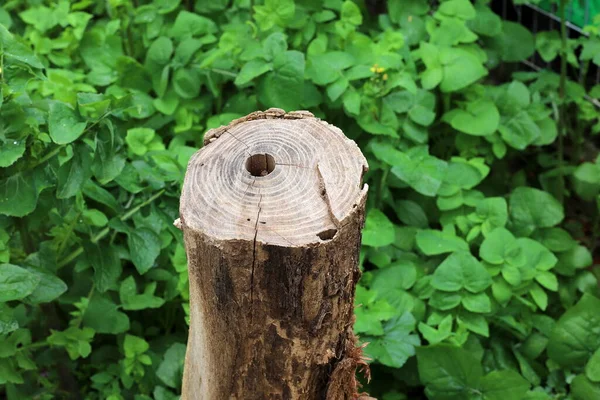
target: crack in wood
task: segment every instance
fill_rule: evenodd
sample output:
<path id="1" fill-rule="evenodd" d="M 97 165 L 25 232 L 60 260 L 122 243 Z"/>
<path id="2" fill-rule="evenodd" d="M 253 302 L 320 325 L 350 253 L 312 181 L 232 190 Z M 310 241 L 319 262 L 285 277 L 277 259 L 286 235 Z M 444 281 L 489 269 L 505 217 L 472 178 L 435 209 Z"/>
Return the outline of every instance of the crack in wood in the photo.
<path id="1" fill-rule="evenodd" d="M 251 272 L 250 292 L 251 296 L 250 307 L 250 313 L 251 321 L 253 321 L 253 310 L 254 276 L 256 260 L 256 250 L 258 230 L 258 226 L 261 210 L 262 194 L 260 194 L 258 205 L 258 210 L 255 225 L 255 233 L 253 241 L 253 256 Z"/>
<path id="2" fill-rule="evenodd" d="M 329 216 L 334 226 L 339 230 L 341 223 L 335 215 L 333 211 L 331 203 L 328 195 L 324 178 L 320 170 L 318 161 L 316 165 L 317 174 L 319 181 L 320 190 L 319 191 L 320 196 L 321 196 L 326 204 Z"/>

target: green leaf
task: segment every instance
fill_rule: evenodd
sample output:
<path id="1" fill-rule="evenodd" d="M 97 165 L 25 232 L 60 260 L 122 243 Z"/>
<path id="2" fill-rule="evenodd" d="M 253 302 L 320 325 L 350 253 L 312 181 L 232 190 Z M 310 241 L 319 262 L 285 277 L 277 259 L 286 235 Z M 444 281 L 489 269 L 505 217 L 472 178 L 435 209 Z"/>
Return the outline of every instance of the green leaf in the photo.
<path id="1" fill-rule="evenodd" d="M 144 294 L 137 294 L 137 288 L 135 280 L 133 276 L 130 276 L 122 281 L 120 286 L 119 293 L 120 299 L 124 310 L 140 310 L 150 308 L 157 308 L 162 306 L 165 302 L 165 300 L 159 297 L 154 296 L 157 284 L 153 282 L 147 285 L 143 293 Z"/>
<path id="2" fill-rule="evenodd" d="M 414 226 L 420 228 L 425 228 L 429 225 L 427 216 L 421 206 L 415 202 L 408 200 L 400 200 L 395 203 L 394 209 L 400 221 L 409 226 Z"/>
<path id="3" fill-rule="evenodd" d="M 366 218 L 365 227 L 362 234 L 362 241 L 363 245 L 374 247 L 380 247 L 389 245 L 395 240 L 395 234 L 394 225 L 389 220 L 384 213 L 377 209 L 371 209 L 368 213 Z"/>
<path id="4" fill-rule="evenodd" d="M 462 298 L 461 302 L 465 309 L 474 313 L 487 313 L 491 312 L 491 303 L 489 297 L 484 293 L 473 294 L 469 293 Z"/>
<path id="5" fill-rule="evenodd" d="M 186 11 L 180 11 L 169 33 L 169 36 L 177 40 L 181 40 L 185 38 L 204 35 L 217 32 L 217 25 L 211 19 Z"/>
<path id="6" fill-rule="evenodd" d="M 141 156 L 152 150 L 164 150 L 164 146 L 160 140 L 156 135 L 154 130 L 149 128 L 132 128 L 127 131 L 127 135 L 125 139 L 130 150 L 135 154 Z"/>
<path id="7" fill-rule="evenodd" d="M 458 251 L 447 257 L 435 270 L 431 284 L 436 289 L 448 292 L 454 292 L 464 288 L 473 293 L 478 293 L 483 291 L 492 284 L 492 280 L 489 274 L 476 258 L 466 251 Z"/>
<path id="8" fill-rule="evenodd" d="M 600 349 L 596 350 L 586 365 L 585 370 L 586 377 L 591 381 L 596 383 L 600 382 Z"/>
<path id="9" fill-rule="evenodd" d="M 179 388 L 183 379 L 183 370 L 186 347 L 184 344 L 178 343 L 173 343 L 167 350 L 162 361 L 156 370 L 156 374 L 160 380 L 168 386 L 174 388 Z"/>
<path id="10" fill-rule="evenodd" d="M 163 65 L 167 64 L 170 60 L 173 53 L 173 43 L 171 39 L 165 36 L 161 36 L 154 41 L 149 47 L 146 56 L 146 62 L 151 62 L 156 64 Z"/>
<path id="11" fill-rule="evenodd" d="M 238 74 L 234 82 L 238 86 L 242 86 L 267 72 L 272 70 L 272 65 L 263 60 L 257 59 L 248 62 L 244 65 Z"/>
<path id="12" fill-rule="evenodd" d="M 349 85 L 349 81 L 345 77 L 341 77 L 329 86 L 328 86 L 326 91 L 329 98 L 333 103 L 345 92 Z"/>
<path id="13" fill-rule="evenodd" d="M 26 64 L 34 68 L 40 69 L 45 67 L 30 48 L 14 36 L 0 23 L 0 43 L 5 61 L 5 63 L 10 65 L 14 61 Z"/>
<path id="14" fill-rule="evenodd" d="M 40 282 L 40 278 L 38 274 L 33 273 L 25 269 L 15 265 L 9 264 L 0 264 L 0 302 L 4 302 L 22 299 L 33 293 Z"/>
<path id="15" fill-rule="evenodd" d="M 596 163 L 584 162 L 577 167 L 573 173 L 573 178 L 574 188 L 577 194 L 583 199 L 587 201 L 593 200 L 600 192 L 600 163 Z"/>
<path id="16" fill-rule="evenodd" d="M 497 130 L 500 120 L 500 115 L 497 108 L 494 103 L 488 100 L 482 99 L 467 103 L 465 109 L 458 109 L 451 111 L 452 115 L 450 119 L 451 126 L 455 129 L 468 134 L 478 136 L 485 136 L 493 134 Z"/>
<path id="17" fill-rule="evenodd" d="M 67 144 L 73 142 L 81 136 L 86 127 L 86 122 L 81 121 L 79 115 L 67 104 L 57 101 L 50 102 L 48 124 L 50 136 L 55 143 L 60 144 Z"/>
<path id="18" fill-rule="evenodd" d="M 512 222 L 525 234 L 529 234 L 537 228 L 547 228 L 559 224 L 564 218 L 564 213 L 562 205 L 549 193 L 534 188 L 526 187 L 518 187 L 511 193 L 509 201 L 509 211 Z"/>
<path id="19" fill-rule="evenodd" d="M 468 399 L 472 390 L 479 387 L 483 372 L 479 361 L 468 351 L 458 347 L 444 344 L 436 344 L 436 345 L 418 348 L 416 352 L 418 364 L 418 368 L 419 376 L 422 382 L 426 387 L 425 392 L 428 397 L 432 399 L 445 399 L 449 400 L 454 399 Z"/>
<path id="20" fill-rule="evenodd" d="M 264 5 L 260 5 L 254 6 L 254 14 L 253 16 L 261 30 L 265 31 L 270 29 L 276 25 L 281 27 L 285 27 L 291 21 L 295 13 L 295 3 L 291 0 L 265 0 Z"/>
<path id="21" fill-rule="evenodd" d="M 36 186 L 36 180 L 33 172 L 27 171 L 25 172 L 19 172 L 8 177 L 0 181 L 0 214 L 9 216 L 22 217 L 30 213 L 36 208 L 39 192 Z"/>
<path id="22" fill-rule="evenodd" d="M 273 62 L 273 71 L 264 77 L 261 81 L 258 88 L 258 95 L 259 101 L 267 107 L 278 107 L 287 110 L 294 110 L 298 109 L 302 100 L 304 92 L 304 77 L 305 63 L 304 54 L 297 51 L 286 51 L 275 58 Z"/>
<path id="23" fill-rule="evenodd" d="M 433 230 L 426 229 L 428 230 L 420 230 L 416 236 L 416 242 L 418 247 L 427 256 L 436 255 L 463 250 L 464 251 L 468 251 L 468 245 L 462 238 L 443 231 Z"/>
<path id="24" fill-rule="evenodd" d="M 403 366 L 409 358 L 415 354 L 415 347 L 420 345 L 420 341 L 418 335 L 412 334 L 417 323 L 411 313 L 406 312 L 400 316 L 396 317 L 385 323 L 384 328 L 384 333 L 383 337 L 363 338 L 370 343 L 365 349 L 366 354 L 384 365 L 395 368 L 399 368 Z"/>
<path id="25" fill-rule="evenodd" d="M 349 23 L 353 25 L 357 26 L 362 24 L 362 16 L 359 7 L 353 2 L 348 0 L 343 3 L 341 10 L 341 20 Z"/>
<path id="26" fill-rule="evenodd" d="M 526 111 L 521 111 L 516 114 L 506 119 L 503 119 L 498 129 L 504 141 L 512 147 L 519 150 L 524 150 L 529 145 L 536 141 L 541 135 L 540 128 L 532 119 Z"/>
<path id="27" fill-rule="evenodd" d="M 529 30 L 519 23 L 507 21 L 503 21 L 502 26 L 502 33 L 490 39 L 490 47 L 496 50 L 499 54 L 502 60 L 508 62 L 516 62 L 523 61 L 530 57 L 534 53 L 535 49 L 534 37 Z"/>
<path id="28" fill-rule="evenodd" d="M 83 145 L 79 145 L 74 148 L 74 153 L 72 159 L 59 167 L 57 175 L 58 180 L 56 197 L 60 199 L 66 199 L 74 196 L 81 192 L 83 186 L 87 180 L 91 177 L 92 173 L 91 169 L 92 159 L 87 146 Z"/>
<path id="29" fill-rule="evenodd" d="M 88 307 L 83 317 L 83 324 L 91 328 L 98 333 L 111 334 L 115 335 L 128 331 L 130 327 L 130 323 L 127 314 L 118 311 L 118 307 L 110 298 L 100 294 L 96 293 L 91 297 Z"/>
<path id="30" fill-rule="evenodd" d="M 86 258 L 93 268 L 94 272 L 94 278 L 93 278 L 97 291 L 104 292 L 110 289 L 116 289 L 118 280 L 122 272 L 121 262 L 115 249 L 111 246 L 105 246 L 99 243 L 85 243 L 84 245 Z"/>
<path id="31" fill-rule="evenodd" d="M 342 99 L 344 108 L 347 112 L 351 114 L 356 115 L 360 114 L 361 102 L 361 98 L 360 93 L 355 90 L 351 89 L 344 92 Z"/>
<path id="32" fill-rule="evenodd" d="M 0 168 L 4 168 L 9 166 L 13 164 L 22 157 L 25 151 L 26 146 L 26 140 L 7 140 L 0 143 Z M 0 89 L 0 107 L 2 104 L 2 92 Z"/>
<path id="33" fill-rule="evenodd" d="M 59 331 L 51 330 L 52 334 L 47 338 L 49 345 L 56 346 L 65 347 L 71 359 L 75 360 L 79 358 L 87 358 L 91 353 L 92 348 L 90 344 L 96 334 L 93 329 L 87 327 L 82 329 L 72 326 L 63 331 Z"/>
<path id="34" fill-rule="evenodd" d="M 600 309 L 600 300 L 592 295 L 584 294 L 580 301 L 574 306 L 569 309 L 563 314 L 554 327 L 550 336 L 548 346 L 548 356 L 562 367 L 567 368 L 583 367 L 600 346 L 600 316 L 597 311 Z"/>
<path id="35" fill-rule="evenodd" d="M 484 260 L 492 264 L 500 264 L 504 262 L 507 256 L 507 252 L 515 241 L 515 239 L 511 232 L 504 228 L 496 228 L 487 235 L 480 248 L 480 257 Z"/>
<path id="36" fill-rule="evenodd" d="M 131 260 L 140 274 L 145 274 L 153 265 L 161 250 L 161 240 L 153 231 L 147 228 L 139 228 L 128 233 L 128 239 L 127 241 L 130 253 Z"/>
<path id="37" fill-rule="evenodd" d="M 441 48 L 439 55 L 443 70 L 443 78 L 440 85 L 441 92 L 452 92 L 457 91 L 466 87 L 487 75 L 487 71 L 478 58 L 472 52 L 458 48 Z"/>
<path id="38" fill-rule="evenodd" d="M 27 298 L 26 301 L 27 301 L 33 304 L 47 303 L 56 299 L 67 291 L 67 284 L 57 276 L 40 268 L 27 267 L 27 270 L 38 277 L 39 283 Z"/>
<path id="39" fill-rule="evenodd" d="M 483 399 L 488 400 L 522 399 L 531 386 L 520 374 L 512 370 L 498 370 L 491 372 L 482 379 L 480 384 L 481 391 L 483 394 Z"/>
<path id="40" fill-rule="evenodd" d="M 581 374 L 576 376 L 571 383 L 571 393 L 574 400 L 586 400 L 599 398 L 600 394 L 600 384 L 591 382 L 585 375 Z"/>

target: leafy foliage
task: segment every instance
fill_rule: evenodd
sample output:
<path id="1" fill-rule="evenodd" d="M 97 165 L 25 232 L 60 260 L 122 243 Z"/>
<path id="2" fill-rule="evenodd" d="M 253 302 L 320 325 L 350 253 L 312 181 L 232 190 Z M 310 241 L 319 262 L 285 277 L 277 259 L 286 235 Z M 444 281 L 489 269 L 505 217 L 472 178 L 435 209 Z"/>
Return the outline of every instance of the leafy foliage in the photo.
<path id="1" fill-rule="evenodd" d="M 176 399 L 180 390 L 189 306 L 187 271 L 181 233 L 171 224 L 178 214 L 178 198 L 187 161 L 201 144 L 204 132 L 253 111 L 267 108 L 306 109 L 338 126 L 361 146 L 371 165 L 365 178 L 371 187 L 361 255 L 362 278 L 356 290 L 356 329 L 373 361 L 373 382 L 366 389 L 379 398 L 585 400 L 600 397 L 600 333 L 597 255 L 600 230 L 600 159 L 597 152 L 600 112 L 587 98 L 600 98 L 600 89 L 549 71 L 524 71 L 518 63 L 537 53 L 547 63 L 559 58 L 582 70 L 599 63 L 600 24 L 587 27 L 589 38 L 562 40 L 558 31 L 540 32 L 535 37 L 522 25 L 501 20 L 484 1 L 389 0 L 380 14 L 355 1 L 230 0 L 198 1 L 163 0 L 59 1 L 10 0 L 0 5 L 0 394 L 7 398 L 68 398 L 77 391 L 87 399 Z"/>

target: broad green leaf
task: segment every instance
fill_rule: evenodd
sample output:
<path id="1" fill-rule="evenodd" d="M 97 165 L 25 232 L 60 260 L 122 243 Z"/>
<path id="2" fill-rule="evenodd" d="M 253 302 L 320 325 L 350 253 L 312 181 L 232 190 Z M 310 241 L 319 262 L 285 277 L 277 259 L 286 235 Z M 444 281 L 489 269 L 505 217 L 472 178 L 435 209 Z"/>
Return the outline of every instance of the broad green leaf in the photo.
<path id="1" fill-rule="evenodd" d="M 489 328 L 487 319 L 482 315 L 481 315 L 465 311 L 459 314 L 458 319 L 459 324 L 463 324 L 468 330 L 476 333 L 485 337 L 489 337 Z"/>
<path id="2" fill-rule="evenodd" d="M 484 260 L 492 264 L 500 264 L 504 262 L 507 256 L 507 251 L 515 241 L 515 239 L 512 233 L 506 229 L 500 227 L 490 232 L 483 242 L 480 248 L 480 257 Z"/>
<path id="3" fill-rule="evenodd" d="M 479 361 L 470 352 L 459 347 L 443 344 L 417 348 L 417 356 L 419 377 L 422 383 L 426 386 L 425 393 L 431 399 L 453 400 L 468 399 L 473 390 L 479 388 L 483 372 Z"/>
<path id="4" fill-rule="evenodd" d="M 73 158 L 58 168 L 57 177 L 58 179 L 56 197 L 60 199 L 66 199 L 74 196 L 81 192 L 83 186 L 87 180 L 91 177 L 92 173 L 91 167 L 92 159 L 87 146 L 83 145 L 79 145 L 74 148 L 74 153 Z"/>
<path id="5" fill-rule="evenodd" d="M 276 25 L 280 27 L 284 27 L 291 22 L 295 12 L 295 3 L 291 0 L 265 0 L 264 5 L 260 5 L 254 6 L 254 12 L 253 16 L 261 30 L 266 31 Z"/>
<path id="6" fill-rule="evenodd" d="M 172 38 L 178 40 L 194 36 L 200 36 L 217 32 L 217 25 L 211 19 L 186 11 L 180 11 L 169 33 Z"/>
<path id="7" fill-rule="evenodd" d="M 415 348 L 421 344 L 418 335 L 413 333 L 416 326 L 416 322 L 412 314 L 407 312 L 402 315 L 392 319 L 384 324 L 384 335 L 381 337 L 365 337 L 364 340 L 370 343 L 365 349 L 365 353 L 382 364 L 394 368 L 399 368 L 403 366 L 409 358 L 415 354 Z"/>
<path id="8" fill-rule="evenodd" d="M 26 270 L 39 277 L 39 283 L 26 299 L 26 301 L 35 304 L 51 302 L 59 297 L 67 291 L 67 284 L 57 276 L 40 268 L 27 267 Z"/>
<path id="9" fill-rule="evenodd" d="M 480 293 L 476 294 L 468 293 L 462 298 L 461 302 L 465 309 L 474 313 L 487 313 L 491 312 L 491 303 L 489 297 L 484 293 Z"/>
<path id="10" fill-rule="evenodd" d="M 569 309 L 563 314 L 554 327 L 550 336 L 548 346 L 548 356 L 555 362 L 565 368 L 574 368 L 579 367 L 583 368 L 593 354 L 600 346 L 600 316 L 597 311 L 600 309 L 600 300 L 592 295 L 584 294 L 580 301 L 574 306 Z"/>
<path id="11" fill-rule="evenodd" d="M 462 238 L 443 231 L 433 230 L 428 229 L 426 230 L 420 230 L 416 236 L 416 242 L 418 247 L 424 254 L 429 256 L 458 251 L 468 251 L 468 244 Z"/>
<path id="12" fill-rule="evenodd" d="M 156 370 L 156 374 L 160 380 L 168 386 L 174 388 L 179 388 L 183 379 L 183 368 L 186 349 L 186 345 L 179 343 L 173 343 L 167 350 L 162 361 Z"/>
<path id="13" fill-rule="evenodd" d="M 22 299 L 32 294 L 40 282 L 40 276 L 16 265 L 8 264 L 0 264 L 0 302 L 4 302 Z"/>
<path id="14" fill-rule="evenodd" d="M 51 330 L 52 334 L 47 338 L 49 345 L 64 347 L 67 351 L 71 360 L 76 360 L 79 358 L 87 358 L 91 353 L 92 348 L 90 344 L 95 335 L 95 331 L 89 327 L 81 328 L 72 326 L 63 331 L 59 331 Z"/>
<path id="15" fill-rule="evenodd" d="M 577 194 L 583 199 L 587 201 L 593 200 L 600 192 L 600 163 L 596 163 L 584 162 L 576 168 L 573 174 L 573 178 L 574 188 Z"/>
<path id="16" fill-rule="evenodd" d="M 39 193 L 39 189 L 36 184 L 36 179 L 35 172 L 29 171 L 19 172 L 0 180 L 0 214 L 9 216 L 22 217 L 32 212 L 36 207 Z"/>
<path id="17" fill-rule="evenodd" d="M 171 39 L 164 36 L 162 36 L 157 39 L 149 46 L 148 51 L 146 55 L 146 61 L 161 65 L 167 64 L 170 60 L 173 53 L 173 43 Z"/>
<path id="18" fill-rule="evenodd" d="M 386 246 L 394 242 L 395 236 L 394 226 L 385 215 L 384 213 L 377 209 L 371 209 L 368 213 L 366 218 L 365 227 L 362 234 L 362 244 L 367 246 L 378 247 Z"/>
<path id="19" fill-rule="evenodd" d="M 361 97 L 359 92 L 351 89 L 344 92 L 342 99 L 344 107 L 347 112 L 351 114 L 356 115 L 360 114 L 361 102 Z"/>
<path id="20" fill-rule="evenodd" d="M 304 54 L 297 51 L 286 51 L 275 58 L 273 62 L 273 71 L 268 74 L 262 79 L 258 88 L 258 95 L 259 101 L 267 107 L 278 107 L 289 111 L 298 109 L 302 100 L 304 92 L 304 77 L 305 63 Z"/>
<path id="21" fill-rule="evenodd" d="M 127 241 L 130 253 L 131 260 L 140 274 L 146 273 L 153 265 L 161 250 L 161 242 L 159 237 L 151 230 L 147 228 L 138 228 L 128 233 L 128 239 Z"/>
<path id="22" fill-rule="evenodd" d="M 234 83 L 239 86 L 243 85 L 262 75 L 267 72 L 272 70 L 272 65 L 263 60 L 257 59 L 248 62 L 244 65 L 238 74 L 236 78 Z"/>
<path id="23" fill-rule="evenodd" d="M 517 62 L 525 60 L 534 54 L 535 48 L 534 37 L 528 29 L 519 23 L 508 21 L 503 21 L 502 26 L 502 33 L 489 39 L 490 46 L 498 52 L 502 60 L 508 62 Z"/>
<path id="24" fill-rule="evenodd" d="M 547 228 L 556 225 L 562 221 L 564 217 L 564 213 L 562 205 L 549 193 L 534 188 L 526 187 L 519 187 L 512 191 L 509 200 L 509 211 L 512 222 L 519 230 L 525 234 L 529 234 L 537 228 Z"/>
<path id="25" fill-rule="evenodd" d="M 596 350 L 586 365 L 585 370 L 586 377 L 591 381 L 596 383 L 600 382 L 600 349 Z"/>
<path id="26" fill-rule="evenodd" d="M 400 200 L 395 203 L 394 209 L 400 221 L 409 226 L 414 226 L 420 228 L 426 228 L 428 225 L 428 220 L 427 216 L 421 206 L 415 202 L 408 200 Z"/>
<path id="27" fill-rule="evenodd" d="M 156 135 L 154 130 L 149 128 L 132 128 L 127 131 L 126 141 L 128 146 L 135 155 L 142 156 L 150 151 L 157 150 L 164 150 L 164 146 L 160 140 Z"/>
<path id="28" fill-rule="evenodd" d="M 73 142 L 82 135 L 86 127 L 86 122 L 81 121 L 79 115 L 68 105 L 59 101 L 54 101 L 50 103 L 49 110 L 48 126 L 50 136 L 55 143 L 60 144 L 67 144 Z"/>
<path id="29" fill-rule="evenodd" d="M 0 24 L 0 43 L 6 64 L 11 64 L 15 61 L 26 64 L 34 68 L 40 69 L 45 67 L 30 48 L 8 31 L 4 25 Z"/>
<path id="30" fill-rule="evenodd" d="M 523 399 L 523 397 L 530 388 L 530 384 L 519 374 L 512 370 L 497 370 L 491 372 L 482 378 L 480 385 L 481 391 L 485 400 L 498 400 L 519 399 Z"/>
<path id="31" fill-rule="evenodd" d="M 489 36 L 496 36 L 502 32 L 502 19 L 488 7 L 481 3 L 476 3 L 475 8 L 476 11 L 474 19 L 467 21 L 467 26 L 474 32 L 480 35 Z"/>
<path id="32" fill-rule="evenodd" d="M 162 306 L 165 302 L 165 300 L 159 297 L 153 296 L 156 289 L 156 282 L 149 283 L 142 294 L 137 294 L 137 286 L 133 276 L 130 276 L 122 281 L 119 290 L 119 296 L 124 310 L 140 310 L 150 308 L 157 308 Z"/>
<path id="33" fill-rule="evenodd" d="M 497 130 L 500 120 L 500 115 L 494 103 L 488 100 L 481 99 L 467 103 L 466 108 L 454 110 L 451 117 L 450 122 L 451 126 L 455 129 L 468 134 L 478 136 L 483 136 L 490 135 Z"/>
<path id="34" fill-rule="evenodd" d="M 590 381 L 585 375 L 581 374 L 576 376 L 571 383 L 571 393 L 574 400 L 586 400 L 599 398 L 600 394 L 600 384 Z"/>
<path id="35" fill-rule="evenodd" d="M 89 264 L 91 265 L 94 271 L 94 275 L 93 279 L 97 290 L 100 292 L 104 292 L 110 289 L 116 289 L 118 280 L 121 274 L 122 270 L 121 262 L 115 249 L 110 246 L 105 246 L 99 243 L 87 243 L 84 245 L 85 251 L 85 255 Z"/>
<path id="36" fill-rule="evenodd" d="M 98 333 L 111 334 L 115 335 L 128 331 L 130 327 L 130 323 L 127 314 L 119 311 L 117 306 L 108 296 L 96 293 L 92 297 L 83 317 L 83 325 L 92 329 Z"/>
<path id="37" fill-rule="evenodd" d="M 454 292 L 464 288 L 473 293 L 480 293 L 492 284 L 492 280 L 489 274 L 476 258 L 466 251 L 458 251 L 447 257 L 435 270 L 431 284 L 436 289 L 448 292 Z"/>
<path id="38" fill-rule="evenodd" d="M 10 140 L 10 139 L 0 143 L 0 168 L 4 168 L 9 166 L 13 164 L 22 157 L 25 151 L 26 146 L 26 140 Z M 2 104 L 2 92 L 0 89 L 0 108 Z"/>
<path id="39" fill-rule="evenodd" d="M 442 48 L 439 55 L 443 70 L 443 78 L 440 84 L 440 89 L 444 92 L 453 92 L 464 88 L 475 82 L 481 78 L 487 75 L 487 71 L 478 58 L 472 52 L 458 48 Z"/>
<path id="40" fill-rule="evenodd" d="M 515 115 L 502 120 L 498 129 L 504 141 L 513 148 L 520 150 L 524 150 L 529 145 L 536 141 L 541 135 L 539 126 L 535 123 L 527 112 L 522 110 Z"/>

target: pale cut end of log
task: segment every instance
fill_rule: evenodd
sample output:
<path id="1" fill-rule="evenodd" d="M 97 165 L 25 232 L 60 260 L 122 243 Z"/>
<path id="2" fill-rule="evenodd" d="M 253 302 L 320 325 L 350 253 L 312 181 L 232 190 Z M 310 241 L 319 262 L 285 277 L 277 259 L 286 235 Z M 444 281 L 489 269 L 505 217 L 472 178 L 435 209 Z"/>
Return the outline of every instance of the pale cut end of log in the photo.
<path id="1" fill-rule="evenodd" d="M 174 224 L 184 232 L 190 279 L 190 327 L 183 382 L 182 399 L 273 399 L 342 400 L 359 398 L 354 370 L 366 364 L 355 350 L 356 339 L 352 332 L 354 289 L 360 275 L 358 263 L 367 187 L 361 182 L 368 165 L 357 145 L 334 126 L 320 120 L 307 111 L 284 112 L 278 108 L 257 112 L 205 133 L 205 146 L 191 158 L 186 174 L 180 204 L 180 217 Z"/>

